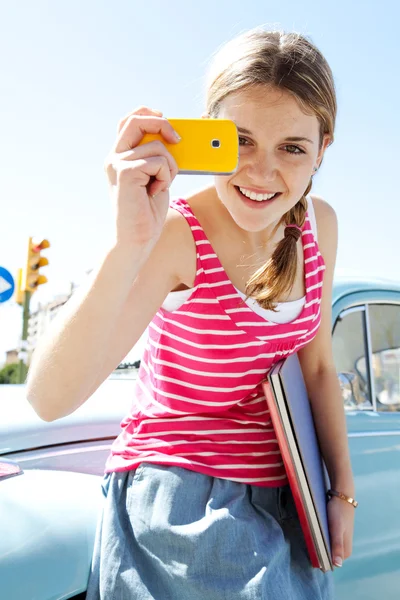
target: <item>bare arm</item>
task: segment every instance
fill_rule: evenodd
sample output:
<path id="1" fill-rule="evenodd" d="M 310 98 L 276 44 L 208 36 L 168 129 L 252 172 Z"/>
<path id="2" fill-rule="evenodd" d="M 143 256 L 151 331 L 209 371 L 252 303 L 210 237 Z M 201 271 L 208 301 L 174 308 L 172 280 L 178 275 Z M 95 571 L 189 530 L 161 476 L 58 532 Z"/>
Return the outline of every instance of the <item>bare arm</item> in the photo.
<path id="1" fill-rule="evenodd" d="M 312 341 L 299 351 L 299 359 L 301 363 L 323 456 L 328 470 L 332 488 L 339 490 L 350 496 L 354 496 L 354 485 L 349 453 L 346 423 L 343 402 L 333 357 L 331 335 L 331 319 L 332 287 L 337 248 L 337 220 L 333 209 L 323 200 L 315 198 L 314 203 L 318 228 L 318 243 L 326 265 L 322 295 L 321 312 L 321 325 L 316 336 Z"/>
<path id="2" fill-rule="evenodd" d="M 337 221 L 335 213 L 331 207 L 321 199 L 314 198 L 314 202 L 318 232 L 319 246 L 326 265 L 322 295 L 321 312 L 321 326 L 315 338 L 305 347 L 300 350 L 299 357 L 308 391 L 320 447 L 329 475 L 331 488 L 354 498 L 354 481 L 351 465 L 344 408 L 333 357 L 331 334 L 331 312 L 333 275 L 337 249 Z M 349 558 L 352 552 L 354 525 L 354 507 L 339 498 L 334 497 L 328 502 L 327 511 L 333 564 L 340 567 L 345 559 Z"/>
<path id="3" fill-rule="evenodd" d="M 41 418 L 50 421 L 69 414 L 78 408 L 98 387 L 121 361 L 138 340 L 154 316 L 168 293 L 186 278 L 184 274 L 185 265 L 190 263 L 195 271 L 195 251 L 187 243 L 193 244 L 189 228 L 180 215 L 172 208 L 161 237 L 148 256 L 143 252 L 117 247 L 112 248 L 107 254 L 96 272 L 82 290 L 78 290 L 55 318 L 48 331 L 35 350 L 29 372 L 27 383 L 27 398 Z"/>
<path id="4" fill-rule="evenodd" d="M 141 106 L 119 123 L 116 141 L 105 163 L 111 198 L 116 210 L 115 241 L 87 285 L 71 299 L 60 313 L 35 351 L 27 382 L 27 396 L 38 415 L 45 420 L 53 420 L 71 413 L 89 397 L 140 337 L 169 291 L 181 281 L 181 260 L 189 254 L 178 247 L 183 218 L 173 210 L 169 210 L 169 187 L 178 171 L 177 164 L 160 140 L 138 145 L 145 133 L 159 134 L 169 143 L 179 143 L 171 124 L 156 111 Z"/>

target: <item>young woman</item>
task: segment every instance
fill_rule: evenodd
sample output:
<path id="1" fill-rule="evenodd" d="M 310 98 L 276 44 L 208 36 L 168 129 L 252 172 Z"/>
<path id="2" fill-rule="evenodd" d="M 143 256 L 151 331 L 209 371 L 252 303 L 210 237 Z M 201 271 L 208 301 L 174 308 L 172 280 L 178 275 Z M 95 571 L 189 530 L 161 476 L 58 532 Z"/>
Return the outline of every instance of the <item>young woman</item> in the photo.
<path id="1" fill-rule="evenodd" d="M 329 66 L 318 50 L 303 36 L 255 29 L 229 42 L 216 56 L 209 80 L 206 117 L 233 119 L 239 129 L 240 159 L 234 175 L 215 177 L 215 185 L 170 203 L 168 190 L 177 173 L 177 164 L 160 141 L 137 146 L 144 133 L 161 133 L 166 142 L 180 142 L 162 113 L 141 106 L 120 122 L 115 144 L 105 164 L 116 215 L 115 240 L 86 288 L 72 298 L 35 354 L 28 378 L 28 398 L 42 419 L 55 420 L 74 411 L 96 390 L 149 326 L 147 343 L 133 397 L 132 407 L 112 448 L 106 467 L 104 513 L 98 530 L 87 599 L 172 600 L 333 599 L 333 575 L 312 569 L 261 385 L 269 369 L 278 359 L 298 352 L 332 489 L 354 497 L 354 484 L 349 457 L 344 412 L 331 349 L 331 292 L 337 242 L 337 224 L 334 210 L 322 199 L 309 195 L 313 178 L 333 137 L 336 112 L 334 84 Z M 334 563 L 338 566 L 351 555 L 354 507 L 335 495 L 327 505 Z"/>

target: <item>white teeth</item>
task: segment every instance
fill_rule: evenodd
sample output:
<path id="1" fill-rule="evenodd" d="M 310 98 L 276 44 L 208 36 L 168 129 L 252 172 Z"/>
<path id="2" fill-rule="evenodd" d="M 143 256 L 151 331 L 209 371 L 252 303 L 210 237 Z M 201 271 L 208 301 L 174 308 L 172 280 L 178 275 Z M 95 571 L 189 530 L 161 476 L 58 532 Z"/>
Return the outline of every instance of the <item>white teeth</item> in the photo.
<path id="1" fill-rule="evenodd" d="M 239 187 L 240 190 L 242 194 L 249 198 L 253 200 L 260 201 L 268 200 L 272 198 L 276 195 L 276 193 L 266 194 L 256 194 L 255 192 L 251 192 L 247 190 L 244 188 Z"/>

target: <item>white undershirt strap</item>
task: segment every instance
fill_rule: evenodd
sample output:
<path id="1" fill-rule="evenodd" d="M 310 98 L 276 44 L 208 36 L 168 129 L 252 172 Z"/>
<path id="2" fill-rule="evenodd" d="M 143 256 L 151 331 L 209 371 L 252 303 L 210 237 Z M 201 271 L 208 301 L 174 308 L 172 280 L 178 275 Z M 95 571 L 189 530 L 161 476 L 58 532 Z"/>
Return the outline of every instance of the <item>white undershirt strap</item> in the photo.
<path id="1" fill-rule="evenodd" d="M 318 235 L 316 219 L 314 207 L 313 202 L 310 196 L 307 197 L 308 207 L 308 214 L 311 226 L 315 240 L 318 241 Z"/>
<path id="2" fill-rule="evenodd" d="M 257 313 L 271 321 L 281 323 L 289 322 L 295 319 L 301 312 L 305 302 L 305 297 L 294 301 L 279 303 L 277 304 L 278 313 L 261 308 L 252 298 L 247 299 L 247 304 Z M 192 293 L 193 289 L 188 289 L 175 292 L 171 292 L 166 298 L 162 306 L 165 310 L 172 311 L 176 310 L 189 298 Z M 308 214 L 312 231 L 315 239 L 317 242 L 317 227 L 315 213 L 312 200 L 309 195 L 307 198 L 308 204 Z M 244 299 L 246 297 L 237 289 L 239 295 Z"/>

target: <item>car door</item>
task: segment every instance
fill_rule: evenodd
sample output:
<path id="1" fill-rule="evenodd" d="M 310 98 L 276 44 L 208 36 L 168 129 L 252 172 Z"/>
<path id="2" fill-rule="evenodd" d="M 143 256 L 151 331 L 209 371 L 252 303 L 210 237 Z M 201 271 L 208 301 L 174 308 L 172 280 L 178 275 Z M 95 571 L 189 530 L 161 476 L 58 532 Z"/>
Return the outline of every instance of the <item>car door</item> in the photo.
<path id="1" fill-rule="evenodd" d="M 333 348 L 336 367 L 341 385 L 347 424 L 349 444 L 359 506 L 356 511 L 353 553 L 342 569 L 334 571 L 338 598 L 345 600 L 394 599 L 399 597 L 400 583 L 400 366 L 400 293 L 377 291 L 351 294 L 339 300 L 333 308 Z"/>

